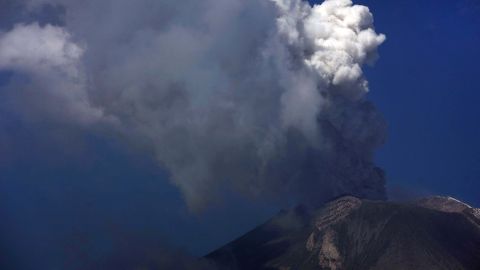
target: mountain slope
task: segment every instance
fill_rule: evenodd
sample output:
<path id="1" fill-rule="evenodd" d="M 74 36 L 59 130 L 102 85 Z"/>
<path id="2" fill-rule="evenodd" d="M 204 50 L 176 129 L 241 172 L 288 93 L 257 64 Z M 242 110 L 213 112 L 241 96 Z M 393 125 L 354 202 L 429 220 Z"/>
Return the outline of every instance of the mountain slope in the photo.
<path id="1" fill-rule="evenodd" d="M 318 209 L 313 209 L 301 206 L 289 211 L 283 211 L 269 221 L 236 240 L 206 256 L 220 266 L 230 269 L 276 269 L 283 270 L 306 269 L 431 269 L 480 269 L 480 211 L 454 199 L 446 197 L 431 197 L 412 203 L 402 204 L 398 203 L 362 200 L 347 196 L 333 201 Z"/>

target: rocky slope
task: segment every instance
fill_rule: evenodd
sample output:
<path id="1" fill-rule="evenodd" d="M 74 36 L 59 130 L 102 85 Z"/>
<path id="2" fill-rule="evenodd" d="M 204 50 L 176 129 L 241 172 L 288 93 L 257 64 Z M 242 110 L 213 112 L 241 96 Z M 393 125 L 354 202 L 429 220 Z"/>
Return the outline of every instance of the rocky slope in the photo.
<path id="1" fill-rule="evenodd" d="M 289 211 L 283 211 L 269 221 L 236 240 L 206 256 L 218 265 L 227 269 L 274 269 L 283 270 L 306 269 L 352 269 L 356 270 L 367 269 L 469 269 L 476 270 L 480 269 L 480 211 L 450 197 L 429 197 L 416 202 L 402 204 L 398 203 L 362 200 L 347 196 L 335 200 L 318 209 L 301 206 Z"/>

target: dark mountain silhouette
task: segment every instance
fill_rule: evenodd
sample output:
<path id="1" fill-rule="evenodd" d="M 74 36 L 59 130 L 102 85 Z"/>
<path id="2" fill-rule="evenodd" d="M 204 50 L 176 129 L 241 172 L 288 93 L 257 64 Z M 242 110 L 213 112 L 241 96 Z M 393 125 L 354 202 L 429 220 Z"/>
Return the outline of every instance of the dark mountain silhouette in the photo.
<path id="1" fill-rule="evenodd" d="M 288 211 L 282 211 L 267 222 L 232 242 L 206 256 L 221 268 L 242 270 L 269 269 L 287 270 L 304 269 L 351 269 L 355 270 L 370 269 L 420 269 L 424 270 L 437 269 L 480 269 L 480 211 L 450 197 L 432 197 L 409 203 L 400 203 L 363 200 L 350 196 L 345 196 L 332 201 L 318 209 L 300 206 Z"/>

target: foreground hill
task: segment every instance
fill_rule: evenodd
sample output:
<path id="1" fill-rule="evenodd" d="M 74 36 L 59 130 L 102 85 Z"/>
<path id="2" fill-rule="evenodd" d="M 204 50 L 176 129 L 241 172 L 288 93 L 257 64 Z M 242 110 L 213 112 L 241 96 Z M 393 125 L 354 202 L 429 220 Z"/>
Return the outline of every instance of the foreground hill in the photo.
<path id="1" fill-rule="evenodd" d="M 292 270 L 297 269 L 352 269 L 356 270 L 367 269 L 469 269 L 476 270 L 480 269 L 480 211 L 452 198 L 446 197 L 433 197 L 410 203 L 399 203 L 361 200 L 354 197 L 346 196 L 335 200 L 318 209 L 313 209 L 301 206 L 289 211 L 283 211 L 269 221 L 230 243 L 206 256 L 219 266 L 229 269 L 251 270 L 264 269 Z"/>

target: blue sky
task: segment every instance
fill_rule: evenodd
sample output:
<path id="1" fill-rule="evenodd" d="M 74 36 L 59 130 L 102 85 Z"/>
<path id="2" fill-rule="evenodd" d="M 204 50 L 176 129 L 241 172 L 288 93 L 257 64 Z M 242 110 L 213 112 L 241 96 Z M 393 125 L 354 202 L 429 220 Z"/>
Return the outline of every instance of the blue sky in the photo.
<path id="1" fill-rule="evenodd" d="M 139 238 L 147 236 L 154 242 L 167 242 L 185 249 L 196 255 L 204 254 L 259 224 L 279 210 L 270 205 L 250 202 L 232 196 L 223 206 L 215 206 L 202 215 L 193 215 L 189 213 L 178 190 L 170 185 L 165 174 L 150 157 L 124 148 L 120 142 L 106 141 L 93 135 L 85 139 L 85 145 L 79 145 L 75 154 L 65 153 L 55 147 L 40 147 L 30 142 L 37 134 L 27 134 L 19 128 L 15 116 L 9 116 L 9 127 L 25 150 L 11 163 L 7 162 L 0 167 L 0 260 L 6 265 L 19 265 L 19 269 L 45 269 L 41 266 L 62 265 L 69 257 L 58 254 L 78 254 L 76 248 L 94 258 L 112 250 L 119 238 Z M 380 58 L 376 65 L 366 71 L 371 91 L 369 97 L 384 115 L 389 125 L 388 141 L 377 154 L 376 160 L 387 173 L 388 184 L 396 198 L 433 194 L 451 195 L 476 206 L 480 206 L 480 16 L 480 2 L 472 0 L 404 0 L 400 1 L 372 0 L 360 0 L 355 3 L 368 5 L 374 15 L 376 30 L 387 35 L 387 42 L 380 47 Z M 0 73 L 0 85 L 10 77 L 8 73 Z"/>
<path id="2" fill-rule="evenodd" d="M 387 172 L 389 184 L 393 186 L 401 186 L 419 193 L 449 194 L 476 205 L 480 205 L 480 143 L 478 139 L 480 134 L 479 118 L 480 114 L 480 83 L 477 78 L 480 74 L 480 70 L 477 66 L 480 60 L 480 3 L 476 1 L 357 1 L 370 7 L 375 17 L 376 29 L 387 35 L 387 41 L 380 49 L 381 58 L 373 69 L 367 71 L 372 92 L 370 97 L 384 114 L 389 124 L 389 138 L 384 148 L 379 152 L 377 160 Z"/>

